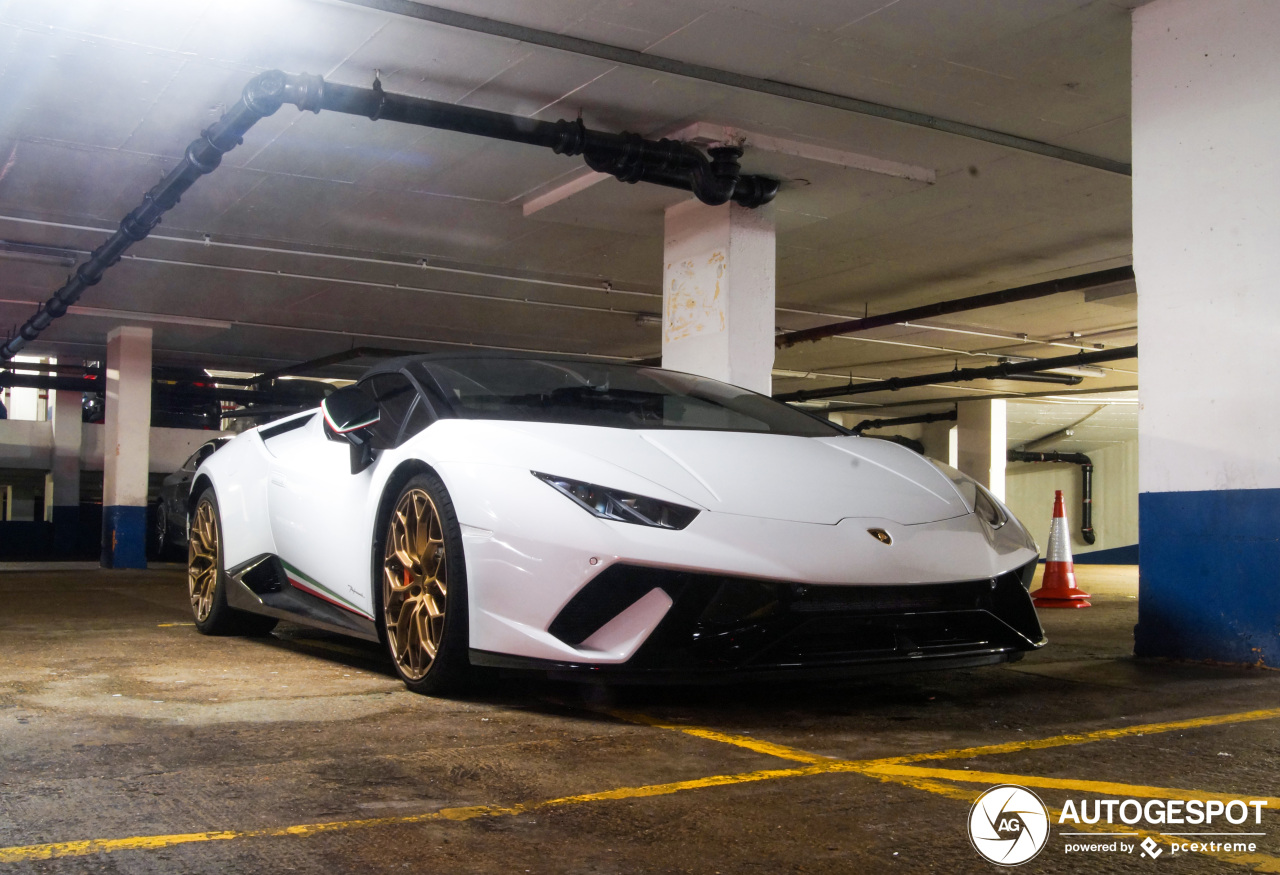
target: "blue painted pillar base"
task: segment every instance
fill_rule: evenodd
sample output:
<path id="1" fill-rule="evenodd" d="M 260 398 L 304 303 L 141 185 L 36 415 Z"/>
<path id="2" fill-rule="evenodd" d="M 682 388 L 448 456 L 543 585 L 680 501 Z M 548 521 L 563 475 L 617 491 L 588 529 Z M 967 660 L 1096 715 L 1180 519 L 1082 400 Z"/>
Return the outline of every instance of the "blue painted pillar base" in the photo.
<path id="1" fill-rule="evenodd" d="M 1142 493 L 1139 498 L 1141 555 L 1140 560 L 1139 622 L 1135 629 L 1135 655 L 1201 660 L 1280 667 L 1280 488 L 1191 492 Z"/>
<path id="2" fill-rule="evenodd" d="M 109 506 L 103 508 L 103 531 L 101 565 L 106 568 L 146 569 L 146 552 L 147 508 L 143 506 Z"/>
<path id="3" fill-rule="evenodd" d="M 67 506 L 52 506 L 51 511 L 51 521 L 53 525 L 53 551 L 56 558 L 72 557 L 81 552 L 80 509 L 78 504 Z"/>

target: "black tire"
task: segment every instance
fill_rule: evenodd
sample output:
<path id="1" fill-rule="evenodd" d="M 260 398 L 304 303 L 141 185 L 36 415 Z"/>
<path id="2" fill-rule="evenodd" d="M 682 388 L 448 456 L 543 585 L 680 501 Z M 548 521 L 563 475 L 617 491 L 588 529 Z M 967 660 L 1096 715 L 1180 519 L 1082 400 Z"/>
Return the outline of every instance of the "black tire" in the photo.
<path id="1" fill-rule="evenodd" d="M 259 636 L 268 634 L 279 622 L 276 618 L 239 611 L 229 606 L 226 599 L 227 579 L 223 558 L 221 525 L 216 496 L 212 488 L 207 488 L 200 496 L 195 506 L 188 542 L 188 588 L 196 629 L 204 635 L 236 635 Z"/>
<path id="2" fill-rule="evenodd" d="M 410 691 L 427 695 L 457 694 L 469 686 L 472 672 L 468 652 L 468 607 L 466 572 L 460 526 L 444 483 L 434 473 L 419 473 L 404 484 L 379 526 L 374 583 L 377 623 L 397 673 Z M 418 525 L 413 536 L 406 534 L 406 508 L 416 508 L 417 519 L 433 511 L 438 525 L 428 524 L 425 543 Z M 438 623 L 432 614 L 434 610 L 444 615 Z M 405 558 L 414 558 L 406 567 Z"/>

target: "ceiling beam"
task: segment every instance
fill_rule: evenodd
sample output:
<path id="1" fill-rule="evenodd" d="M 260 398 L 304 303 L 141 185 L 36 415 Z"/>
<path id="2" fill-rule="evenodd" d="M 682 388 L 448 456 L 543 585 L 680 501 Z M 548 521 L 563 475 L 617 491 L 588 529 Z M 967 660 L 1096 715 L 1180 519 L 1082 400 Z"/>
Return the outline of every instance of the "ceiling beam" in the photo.
<path id="1" fill-rule="evenodd" d="M 486 34 L 624 65 L 644 68 L 748 91 L 775 96 L 968 138 L 1126 176 L 1132 176 L 1131 164 L 1007 133 L 923 113 L 769 79 L 760 78 L 667 58 L 593 41 L 481 17 L 409 0 L 343 0 L 351 4 L 455 28 Z"/>

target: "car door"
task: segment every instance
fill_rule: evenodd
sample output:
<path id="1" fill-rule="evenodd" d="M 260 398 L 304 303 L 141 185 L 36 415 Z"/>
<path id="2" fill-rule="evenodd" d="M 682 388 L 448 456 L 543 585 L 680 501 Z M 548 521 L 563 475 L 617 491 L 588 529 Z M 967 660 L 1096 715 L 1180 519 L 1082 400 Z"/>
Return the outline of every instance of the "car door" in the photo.
<path id="1" fill-rule="evenodd" d="M 265 442 L 270 456 L 268 494 L 269 515 L 273 538 L 292 586 L 366 618 L 373 618 L 373 599 L 370 591 L 373 523 L 369 510 L 374 505 L 369 493 L 375 481 L 380 460 L 356 474 L 351 474 L 350 445 L 344 441 L 327 438 L 321 416 L 315 416 L 306 426 Z M 403 374 L 393 373 L 372 376 L 361 383 L 379 403 L 380 420 L 373 428 L 373 444 L 376 450 L 394 446 L 403 422 L 417 396 L 417 389 Z"/>

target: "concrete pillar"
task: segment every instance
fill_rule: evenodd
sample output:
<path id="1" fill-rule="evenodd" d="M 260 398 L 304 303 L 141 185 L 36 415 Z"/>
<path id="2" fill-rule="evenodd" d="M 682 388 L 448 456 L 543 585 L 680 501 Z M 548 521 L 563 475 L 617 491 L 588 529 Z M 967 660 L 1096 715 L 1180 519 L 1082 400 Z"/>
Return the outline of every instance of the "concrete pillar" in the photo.
<path id="1" fill-rule="evenodd" d="M 666 213 L 664 235 L 664 277 L 662 366 L 702 375 L 765 394 L 772 393 L 771 371 L 774 359 L 776 245 L 772 208 L 747 209 L 736 204 L 710 207 L 692 199 L 670 208 Z"/>
<path id="2" fill-rule="evenodd" d="M 1005 489 L 1006 431 L 1006 400 L 998 399 L 965 401 L 958 404 L 958 418 L 956 426 L 956 467 L 979 482 L 998 498 L 1004 499 Z"/>
<path id="3" fill-rule="evenodd" d="M 925 449 L 925 455 L 954 467 L 958 467 L 957 451 L 958 447 L 958 429 L 956 424 L 944 421 L 924 424 L 921 431 L 921 441 Z"/>
<path id="4" fill-rule="evenodd" d="M 109 332 L 107 342 L 105 422 L 104 427 L 104 483 L 102 565 L 108 568 L 146 568 L 145 556 L 151 403 L 152 331 L 148 328 L 123 326 Z"/>
<path id="5" fill-rule="evenodd" d="M 6 519 L 13 521 L 33 521 L 37 519 L 36 512 L 35 487 L 25 480 L 20 483 L 9 487 L 7 498 L 7 504 Z"/>
<path id="6" fill-rule="evenodd" d="M 18 420 L 36 421 L 45 419 L 41 407 L 41 390 L 27 387 L 14 387 L 9 390 L 9 399 L 7 403 L 8 418 Z M 12 361 L 16 363 L 35 363 L 43 361 L 40 357 L 24 356 L 15 356 Z M 21 375 L 37 375 L 39 371 L 15 369 L 13 373 Z"/>
<path id="7" fill-rule="evenodd" d="M 1227 4 L 1158 0 L 1134 11 L 1132 80 L 1134 265 L 1138 283 L 1140 359 L 1139 470 L 1140 597 L 1134 650 L 1140 655 L 1280 666 L 1280 405 L 1280 367 L 1275 340 L 1280 331 L 1280 245 L 1280 213 L 1274 205 L 1280 178 L 1276 155 L 1280 61 L 1274 37 L 1280 30 L 1280 5 L 1272 0 L 1238 0 Z"/>
<path id="8" fill-rule="evenodd" d="M 80 459 L 82 440 L 82 391 L 56 390 L 51 392 L 50 407 L 52 414 L 53 448 L 52 469 L 46 478 L 45 500 L 46 506 L 45 519 L 52 522 L 54 527 L 54 550 L 56 555 L 65 556 L 74 553 L 79 544 L 80 519 L 79 515 L 80 495 Z"/>

